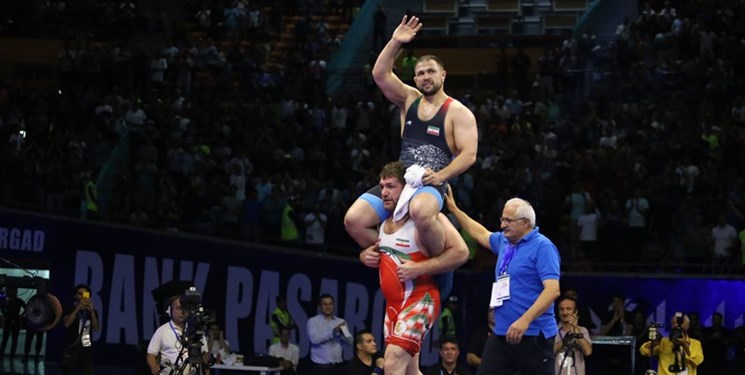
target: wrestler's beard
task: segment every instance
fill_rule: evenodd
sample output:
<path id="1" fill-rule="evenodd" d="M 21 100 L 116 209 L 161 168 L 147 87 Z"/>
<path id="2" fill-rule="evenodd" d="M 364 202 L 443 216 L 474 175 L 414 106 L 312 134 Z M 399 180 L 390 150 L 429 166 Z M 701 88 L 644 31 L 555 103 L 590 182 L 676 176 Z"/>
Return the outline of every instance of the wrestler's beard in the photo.
<path id="1" fill-rule="evenodd" d="M 419 91 L 425 96 L 431 96 L 438 92 L 442 87 L 442 83 L 440 82 L 434 82 L 433 80 L 431 88 L 429 90 L 425 90 L 424 88 L 424 84 L 420 84 L 418 87 Z"/>

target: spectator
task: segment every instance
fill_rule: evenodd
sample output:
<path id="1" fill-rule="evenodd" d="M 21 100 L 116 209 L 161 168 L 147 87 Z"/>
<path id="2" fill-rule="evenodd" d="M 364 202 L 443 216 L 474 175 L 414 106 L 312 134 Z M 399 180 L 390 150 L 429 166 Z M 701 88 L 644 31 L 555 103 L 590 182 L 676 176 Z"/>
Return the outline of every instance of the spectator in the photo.
<path id="1" fill-rule="evenodd" d="M 361 375 L 382 374 L 384 371 L 384 359 L 382 353 L 379 352 L 373 335 L 368 330 L 363 330 L 356 333 L 354 342 L 355 354 L 346 364 L 344 374 L 347 375 Z"/>
<path id="2" fill-rule="evenodd" d="M 590 202 L 587 206 L 585 212 L 577 220 L 576 224 L 578 228 L 578 235 L 581 254 L 578 258 L 583 259 L 587 259 L 593 262 L 602 261 L 604 258 L 602 254 L 603 249 L 600 248 L 598 241 L 599 239 L 598 234 L 601 218 L 600 212 L 595 207 L 594 203 Z"/>
<path id="3" fill-rule="evenodd" d="M 700 344 L 703 348 L 703 357 L 706 359 L 701 367 L 701 373 L 708 374 L 720 374 L 725 373 L 728 366 L 727 350 L 732 341 L 733 337 L 732 332 L 724 326 L 724 317 L 722 313 L 718 312 L 713 312 L 711 319 L 711 325 L 703 328 L 702 337 Z M 688 318 L 685 322 L 688 323 Z"/>
<path id="4" fill-rule="evenodd" d="M 423 374 L 428 375 L 454 374 L 463 375 L 471 375 L 469 368 L 462 364 L 458 363 L 459 353 L 460 355 L 459 345 L 457 341 L 454 337 L 444 336 L 439 339 L 439 348 L 440 362 L 426 369 Z"/>
<path id="5" fill-rule="evenodd" d="M 325 233 L 328 220 L 326 215 L 321 211 L 319 203 L 313 203 L 313 209 L 304 217 L 305 227 L 305 243 L 323 250 L 325 243 Z"/>
<path id="6" fill-rule="evenodd" d="M 586 327 L 580 325 L 579 316 L 579 312 L 576 301 L 570 298 L 565 297 L 558 302 L 560 326 L 559 334 L 555 338 L 554 346 L 555 362 L 555 375 L 561 375 L 566 374 L 585 375 L 585 363 L 586 357 L 591 355 L 592 351 L 592 343 L 589 331 Z"/>
<path id="7" fill-rule="evenodd" d="M 447 302 L 442 310 L 442 311 L 438 320 L 438 328 L 442 336 L 446 336 L 452 338 L 457 338 L 456 331 L 456 320 L 454 315 L 459 313 L 459 307 L 458 300 L 457 296 L 452 296 L 448 297 Z"/>
<path id="8" fill-rule="evenodd" d="M 599 334 L 610 336 L 625 336 L 632 333 L 632 312 L 626 311 L 625 304 L 625 298 L 621 295 L 613 295 L 611 302 L 610 309 L 602 321 Z M 626 348 L 619 347 L 610 350 L 606 350 L 600 358 L 599 361 L 605 365 L 605 371 L 618 375 L 628 373 L 630 365 L 628 359 L 628 352 Z"/>
<path id="9" fill-rule="evenodd" d="M 334 298 L 330 295 L 324 294 L 319 297 L 319 313 L 308 320 L 307 325 L 307 332 L 311 346 L 310 349 L 310 359 L 312 363 L 311 375 L 340 375 L 343 360 L 342 355 L 342 343 L 351 344 L 352 340 L 351 335 L 347 335 L 348 330 L 346 321 L 334 315 Z"/>
<path id="10" fill-rule="evenodd" d="M 719 215 L 718 222 L 716 226 L 711 230 L 712 246 L 711 244 L 712 264 L 715 266 L 721 266 L 731 264 L 736 264 L 739 257 L 735 257 L 737 247 L 738 237 L 736 230 L 726 221 L 726 217 L 723 215 Z"/>
<path id="11" fill-rule="evenodd" d="M 207 332 L 207 346 L 209 349 L 211 358 L 215 360 L 215 363 L 220 364 L 225 363 L 232 353 L 228 342 L 225 338 L 224 332 L 221 328 L 219 324 L 213 322 L 209 324 Z"/>
<path id="12" fill-rule="evenodd" d="M 2 344 L 0 347 L 0 361 L 2 360 L 6 352 L 8 340 L 11 342 L 9 357 L 12 362 L 16 352 L 18 336 L 22 323 L 22 315 L 21 311 L 26 305 L 24 301 L 17 296 L 17 288 L 9 285 L 6 289 L 6 301 L 0 308 L 0 312 L 2 312 L 3 332 Z"/>
<path id="13" fill-rule="evenodd" d="M 647 228 L 647 219 L 649 211 L 649 203 L 646 198 L 642 197 L 641 189 L 635 188 L 631 197 L 627 199 L 625 205 L 628 223 L 627 232 L 627 248 L 634 252 L 629 254 L 628 249 L 622 256 L 621 260 L 631 261 L 640 259 L 641 255 L 641 251 L 645 243 Z"/>
<path id="14" fill-rule="evenodd" d="M 299 347 L 296 345 L 290 342 L 290 329 L 286 327 L 281 327 L 279 333 L 279 342 L 274 343 L 269 347 L 268 352 L 269 356 L 280 358 L 280 365 L 283 369 L 281 373 L 283 375 L 291 375 L 296 374 L 298 362 L 299 362 Z"/>
<path id="15" fill-rule="evenodd" d="M 278 295 L 276 298 L 276 307 L 271 316 L 270 325 L 274 334 L 272 341 L 272 345 L 280 342 L 280 334 L 283 329 L 291 331 L 297 328 L 296 324 L 290 315 L 287 309 L 286 296 L 284 295 Z"/>

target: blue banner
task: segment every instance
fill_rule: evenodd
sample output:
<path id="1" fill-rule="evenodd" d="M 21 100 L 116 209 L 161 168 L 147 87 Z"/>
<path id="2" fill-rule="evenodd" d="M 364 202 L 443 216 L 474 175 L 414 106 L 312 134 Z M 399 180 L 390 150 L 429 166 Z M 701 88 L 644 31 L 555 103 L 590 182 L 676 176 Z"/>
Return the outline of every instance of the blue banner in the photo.
<path id="1" fill-rule="evenodd" d="M 300 328 L 292 338 L 300 347 L 301 358 L 307 355 L 309 348 L 305 327 L 308 318 L 317 313 L 316 297 L 324 292 L 336 296 L 336 314 L 346 319 L 352 332 L 364 328 L 370 329 L 381 345 L 384 301 L 380 292 L 377 271 L 364 267 L 358 260 L 302 251 L 206 238 L 197 236 L 42 217 L 0 210 L 0 256 L 10 259 L 45 259 L 49 264 L 51 290 L 66 307 L 71 305 L 74 284 L 83 283 L 91 285 L 93 302 L 99 312 L 102 329 L 93 336 L 97 363 L 132 365 L 132 358 L 143 354 L 136 351 L 137 344 L 146 344 L 160 322 L 152 290 L 172 280 L 191 280 L 202 294 L 205 308 L 216 310 L 218 322 L 223 326 L 232 348 L 245 354 L 265 354 L 272 335 L 269 322 L 277 294 L 286 294 L 289 312 Z M 598 275 L 594 276 L 562 276 L 562 288 L 571 287 L 578 291 L 581 301 L 590 306 L 594 320 L 598 321 L 607 313 L 612 295 L 617 293 L 626 296 L 628 310 L 641 310 L 647 320 L 664 322 L 667 327 L 675 311 L 699 312 L 703 323 L 708 324 L 714 311 L 722 313 L 729 329 L 742 324 L 745 307 L 745 280 L 695 278 L 615 277 Z M 460 297 L 462 311 L 456 312 L 459 339 L 465 343 L 471 330 L 484 324 L 494 271 L 481 273 L 457 272 L 453 294 Z M 48 332 L 47 356 L 52 360 L 59 358 L 64 329 L 60 326 Z M 426 366 L 437 361 L 438 354 L 431 342 L 439 336 L 435 331 L 422 346 L 422 364 Z M 345 358 L 352 357 L 351 347 L 346 347 Z"/>

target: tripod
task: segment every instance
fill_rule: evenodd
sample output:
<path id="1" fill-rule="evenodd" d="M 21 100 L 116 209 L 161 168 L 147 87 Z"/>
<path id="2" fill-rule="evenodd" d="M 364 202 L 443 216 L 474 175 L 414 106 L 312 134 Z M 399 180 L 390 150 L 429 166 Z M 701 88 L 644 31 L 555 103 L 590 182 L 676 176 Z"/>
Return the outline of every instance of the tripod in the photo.
<path id="1" fill-rule="evenodd" d="M 560 374 L 565 375 L 572 375 L 576 374 L 575 359 L 575 352 L 573 346 L 568 346 L 566 351 L 564 352 L 564 356 L 561 363 L 559 368 Z M 566 374 L 564 372 L 564 367 L 568 368 Z"/>
<path id="2" fill-rule="evenodd" d="M 203 367 L 201 360 L 198 355 L 195 360 L 191 352 L 185 349 L 189 348 L 187 340 L 182 340 L 182 347 L 176 360 L 171 368 L 169 375 L 187 375 L 198 374 L 200 375 L 205 374 L 207 369 Z M 186 352 L 188 353 L 187 358 L 182 355 Z"/>

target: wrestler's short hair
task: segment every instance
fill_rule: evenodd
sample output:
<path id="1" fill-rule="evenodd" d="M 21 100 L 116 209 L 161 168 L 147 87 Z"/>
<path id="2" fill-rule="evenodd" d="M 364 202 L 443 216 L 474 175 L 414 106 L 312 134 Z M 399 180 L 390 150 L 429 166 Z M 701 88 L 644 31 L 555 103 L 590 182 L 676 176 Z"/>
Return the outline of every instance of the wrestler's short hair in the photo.
<path id="1" fill-rule="evenodd" d="M 403 163 L 399 161 L 390 162 L 385 165 L 382 169 L 380 175 L 381 180 L 384 178 L 395 177 L 403 184 L 405 184 L 405 179 L 404 177 L 406 169 Z"/>
<path id="2" fill-rule="evenodd" d="M 441 59 L 434 55 L 422 55 L 417 61 L 417 65 L 423 62 L 428 61 L 433 61 L 441 68 L 439 69 L 445 70 L 444 64 Z"/>

